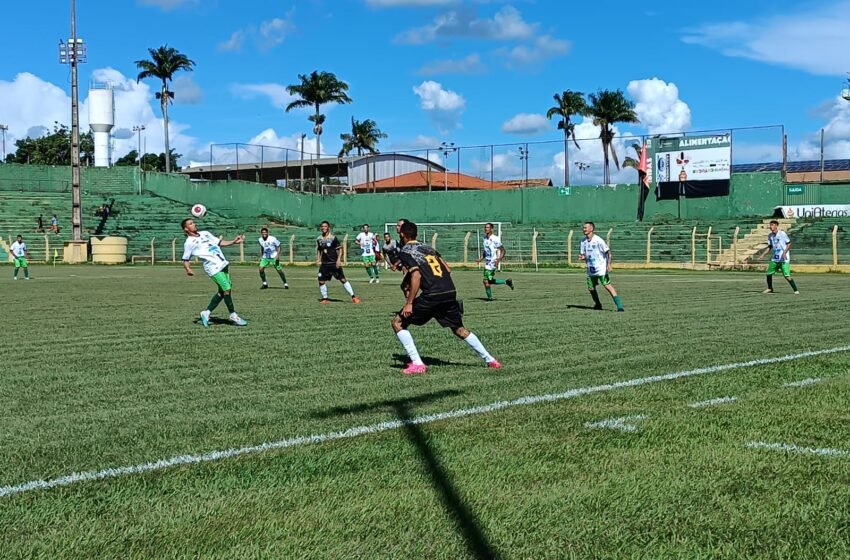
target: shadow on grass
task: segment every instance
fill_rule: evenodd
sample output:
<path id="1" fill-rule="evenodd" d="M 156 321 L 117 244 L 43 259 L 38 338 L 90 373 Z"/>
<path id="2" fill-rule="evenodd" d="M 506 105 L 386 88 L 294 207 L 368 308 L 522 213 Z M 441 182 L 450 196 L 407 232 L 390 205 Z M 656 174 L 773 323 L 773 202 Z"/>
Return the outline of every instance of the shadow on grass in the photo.
<path id="1" fill-rule="evenodd" d="M 597 311 L 602 311 L 593 307 L 595 306 L 583 305 L 571 305 L 573 304 L 565 306 L 568 309 L 575 309 Z"/>
<path id="2" fill-rule="evenodd" d="M 227 318 L 223 318 L 211 316 L 209 320 L 209 325 L 223 325 L 236 326 Z M 193 322 L 197 325 L 201 325 L 201 321 L 200 318 L 195 318 Z"/>
<path id="3" fill-rule="evenodd" d="M 422 356 L 421 359 L 427 366 L 461 366 L 465 364 L 456 362 L 446 361 L 441 359 Z M 397 353 L 392 356 L 398 363 L 390 367 L 398 369 L 404 369 L 407 365 L 409 358 L 406 354 L 401 354 Z"/>
<path id="4" fill-rule="evenodd" d="M 455 390 L 445 390 L 407 398 L 381 401 L 354 405 L 350 407 L 335 407 L 315 414 L 319 419 L 377 410 L 392 410 L 402 425 L 404 434 L 416 452 L 446 512 L 463 538 L 471 557 L 478 559 L 497 559 L 501 557 L 487 539 L 478 519 L 452 483 L 450 475 L 430 445 L 426 434 L 420 424 L 414 423 L 414 406 L 461 394 Z"/>

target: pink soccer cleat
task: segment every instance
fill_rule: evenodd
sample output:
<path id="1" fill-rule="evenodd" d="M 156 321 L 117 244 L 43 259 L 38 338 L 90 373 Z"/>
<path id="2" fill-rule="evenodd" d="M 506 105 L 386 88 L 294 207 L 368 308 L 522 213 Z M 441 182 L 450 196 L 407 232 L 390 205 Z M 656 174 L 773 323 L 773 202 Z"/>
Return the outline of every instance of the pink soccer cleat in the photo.
<path id="1" fill-rule="evenodd" d="M 501 369 L 502 365 L 498 360 L 494 359 L 493 361 L 489 362 L 487 362 L 487 367 L 493 369 Z"/>
<path id="2" fill-rule="evenodd" d="M 409 363 L 403 371 L 404 375 L 418 375 L 423 374 L 427 372 L 427 366 L 423 364 L 419 364 Z"/>

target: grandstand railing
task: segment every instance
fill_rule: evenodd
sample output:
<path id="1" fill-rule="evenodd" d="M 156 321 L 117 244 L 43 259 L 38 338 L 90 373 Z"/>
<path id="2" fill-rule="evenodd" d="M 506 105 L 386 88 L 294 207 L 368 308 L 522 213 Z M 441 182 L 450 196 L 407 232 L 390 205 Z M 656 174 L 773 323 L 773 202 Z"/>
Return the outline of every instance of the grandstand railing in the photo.
<path id="1" fill-rule="evenodd" d="M 715 269 L 745 269 L 762 267 L 765 262 L 766 232 L 762 241 L 758 227 L 761 219 L 749 223 L 689 224 L 615 224 L 597 227 L 597 235 L 605 239 L 611 249 L 615 268 L 672 268 L 698 270 Z M 502 237 L 507 252 L 503 264 L 505 268 L 517 270 L 534 270 L 544 267 L 584 267 L 579 257 L 582 234 L 580 224 L 563 226 L 537 227 L 505 226 Z M 792 259 L 794 263 L 837 266 L 850 264 L 850 219 L 845 223 L 799 223 L 788 230 L 792 240 Z M 451 264 L 479 269 L 480 247 L 476 232 L 461 229 L 429 230 L 420 236 L 422 241 L 433 245 Z M 291 265 L 315 265 L 316 247 L 316 232 L 299 228 L 282 232 L 278 236 L 282 243 L 281 262 Z M 184 237 L 168 237 L 135 240 L 136 250 L 127 259 L 150 264 L 180 262 Z M 232 263 L 255 263 L 259 258 L 258 248 L 249 239 L 247 248 L 244 243 L 227 247 L 223 250 Z M 340 235 L 343 249 L 342 260 L 345 265 L 359 263 L 353 234 Z M 53 239 L 46 235 L 44 252 L 31 246 L 31 251 L 51 259 Z M 742 238 L 755 231 L 757 240 L 742 246 Z"/>

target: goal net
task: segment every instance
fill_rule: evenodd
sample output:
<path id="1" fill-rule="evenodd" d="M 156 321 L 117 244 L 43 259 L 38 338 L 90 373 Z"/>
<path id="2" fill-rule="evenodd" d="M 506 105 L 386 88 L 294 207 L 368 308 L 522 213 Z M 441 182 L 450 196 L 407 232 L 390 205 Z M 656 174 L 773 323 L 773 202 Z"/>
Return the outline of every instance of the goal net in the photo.
<path id="1" fill-rule="evenodd" d="M 492 223 L 495 235 L 499 236 L 503 243 L 507 243 L 502 233 L 508 233 L 508 222 L 455 222 L 433 223 L 417 223 L 419 241 L 434 246 L 448 263 L 472 266 L 476 266 L 476 260 L 482 255 L 485 223 Z M 389 222 L 384 224 L 384 231 L 390 233 L 392 237 L 396 239 L 396 222 Z M 508 251 L 510 257 L 510 248 L 506 247 Z M 478 264 L 479 268 L 484 264 Z"/>

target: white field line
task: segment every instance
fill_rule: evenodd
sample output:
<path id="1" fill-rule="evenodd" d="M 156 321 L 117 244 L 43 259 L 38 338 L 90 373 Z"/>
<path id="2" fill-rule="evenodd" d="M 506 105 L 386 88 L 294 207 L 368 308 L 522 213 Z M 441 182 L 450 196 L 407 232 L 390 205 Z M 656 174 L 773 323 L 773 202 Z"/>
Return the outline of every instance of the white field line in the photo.
<path id="1" fill-rule="evenodd" d="M 112 478 L 161 470 L 177 466 L 204 463 L 245 455 L 350 438 L 393 430 L 410 425 L 422 425 L 444 420 L 473 416 L 515 407 L 547 402 L 555 402 L 573 398 L 684 378 L 711 374 L 732 370 L 779 363 L 850 351 L 850 345 L 831 348 L 788 355 L 706 367 L 659 375 L 637 378 L 608 384 L 572 389 L 564 392 L 522 397 L 507 401 L 498 401 L 486 405 L 424 415 L 406 420 L 396 420 L 353 427 L 340 431 L 314 435 L 302 436 L 254 445 L 215 451 L 196 455 L 186 454 L 135 465 L 80 472 L 49 479 L 35 480 L 15 485 L 0 486 L 0 498 L 40 489 L 48 489 L 85 482 Z"/>
<path id="2" fill-rule="evenodd" d="M 815 455 L 850 459 L 850 451 L 830 448 L 817 448 L 801 447 L 793 444 L 773 443 L 754 441 L 746 444 L 746 447 L 753 449 L 761 449 L 784 452 L 794 454 Z"/>
<path id="3" fill-rule="evenodd" d="M 736 402 L 739 398 L 732 396 L 734 397 L 723 397 L 706 400 L 689 404 L 688 406 L 692 408 L 704 408 L 708 407 Z"/>
<path id="4" fill-rule="evenodd" d="M 794 382 L 790 382 L 783 385 L 783 387 L 792 388 L 796 388 L 803 387 L 815 384 L 820 382 L 822 378 L 807 378 L 802 380 Z"/>
<path id="5" fill-rule="evenodd" d="M 642 421 L 648 417 L 641 414 L 609 419 L 596 422 L 589 422 L 585 423 L 585 427 L 593 429 L 612 429 L 627 432 L 636 432 L 637 428 L 632 422 Z"/>

